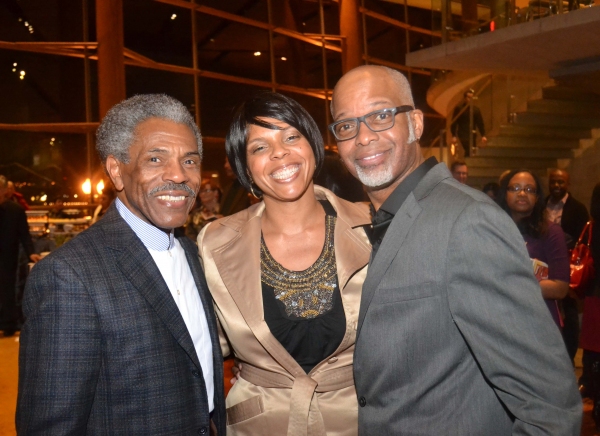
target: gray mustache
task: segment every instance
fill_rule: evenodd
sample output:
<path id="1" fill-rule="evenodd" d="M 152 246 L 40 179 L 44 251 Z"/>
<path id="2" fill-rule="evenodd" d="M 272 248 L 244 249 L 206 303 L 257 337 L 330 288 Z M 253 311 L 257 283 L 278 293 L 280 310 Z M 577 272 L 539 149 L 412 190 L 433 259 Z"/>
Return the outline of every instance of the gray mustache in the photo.
<path id="1" fill-rule="evenodd" d="M 196 192 L 186 184 L 167 183 L 163 185 L 155 187 L 150 191 L 149 195 L 158 194 L 156 193 L 167 191 L 185 191 L 190 194 L 191 197 L 195 198 Z"/>

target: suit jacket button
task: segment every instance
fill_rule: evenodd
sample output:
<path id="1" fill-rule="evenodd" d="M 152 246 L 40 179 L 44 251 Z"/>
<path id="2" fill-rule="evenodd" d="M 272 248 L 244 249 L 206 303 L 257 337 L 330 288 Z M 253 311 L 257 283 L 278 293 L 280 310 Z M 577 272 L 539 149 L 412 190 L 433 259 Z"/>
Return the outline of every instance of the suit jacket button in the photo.
<path id="1" fill-rule="evenodd" d="M 336 356 L 332 357 L 328 360 L 329 365 L 330 364 L 332 364 L 338 361 L 338 357 Z"/>
<path id="2" fill-rule="evenodd" d="M 193 377 L 194 376 L 198 378 L 200 377 L 200 372 L 197 370 L 192 370 Z"/>
<path id="3" fill-rule="evenodd" d="M 362 395 L 359 399 L 359 404 L 361 407 L 365 407 L 367 403 L 365 397 L 363 396 Z"/>
<path id="4" fill-rule="evenodd" d="M 198 430 L 198 434 L 202 435 L 207 434 L 208 431 L 207 427 L 202 427 Z"/>

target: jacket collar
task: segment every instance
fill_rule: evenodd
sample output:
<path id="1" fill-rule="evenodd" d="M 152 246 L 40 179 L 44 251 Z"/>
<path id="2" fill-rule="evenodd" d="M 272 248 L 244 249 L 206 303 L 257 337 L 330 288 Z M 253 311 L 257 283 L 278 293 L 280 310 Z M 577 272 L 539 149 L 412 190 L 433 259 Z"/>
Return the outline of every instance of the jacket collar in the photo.
<path id="1" fill-rule="evenodd" d="M 176 340 L 186 352 L 197 367 L 201 368 L 193 343 L 181 314 L 163 278 L 152 257 L 140 239 L 118 212 L 114 203 L 107 211 L 105 215 L 95 226 L 99 226 L 104 234 L 104 238 L 107 247 L 115 252 L 116 263 L 121 272 L 131 284 L 146 300 Z M 199 292 L 203 289 L 196 270 L 192 267 L 193 263 L 190 259 L 189 247 L 183 245 Z M 209 310 L 205 304 L 204 308 L 208 315 Z M 216 340 L 211 333 L 211 338 L 214 344 Z"/>
<path id="2" fill-rule="evenodd" d="M 257 292 L 249 298 L 248 289 L 261 289 L 260 252 L 261 217 L 265 208 L 264 203 L 261 202 L 237 214 L 216 222 L 231 231 L 230 236 L 222 240 L 222 244 L 210 250 L 220 276 L 232 298 L 235 302 L 245 320 L 257 339 L 274 358 L 294 377 L 304 376 L 305 372 L 271 333 L 264 319 L 262 292 Z M 367 207 L 343 201 L 324 188 L 315 185 L 315 194 L 317 199 L 328 199 L 338 214 L 334 239 L 339 283 L 343 298 L 343 288 L 354 273 L 364 267 L 369 262 L 370 246 L 363 230 L 355 228 L 370 224 L 370 217 Z M 215 233 L 225 229 L 214 229 Z"/>

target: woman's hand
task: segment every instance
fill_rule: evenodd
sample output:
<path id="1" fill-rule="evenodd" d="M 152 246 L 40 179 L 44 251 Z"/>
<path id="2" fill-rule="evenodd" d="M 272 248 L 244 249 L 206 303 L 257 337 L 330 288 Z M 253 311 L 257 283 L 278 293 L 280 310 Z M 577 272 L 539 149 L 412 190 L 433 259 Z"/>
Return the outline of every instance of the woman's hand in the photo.
<path id="1" fill-rule="evenodd" d="M 232 386 L 239 380 L 241 371 L 242 369 L 242 363 L 238 361 L 236 361 L 233 366 L 232 365 L 231 371 L 234 376 L 235 377 L 231 378 L 230 382 Z"/>

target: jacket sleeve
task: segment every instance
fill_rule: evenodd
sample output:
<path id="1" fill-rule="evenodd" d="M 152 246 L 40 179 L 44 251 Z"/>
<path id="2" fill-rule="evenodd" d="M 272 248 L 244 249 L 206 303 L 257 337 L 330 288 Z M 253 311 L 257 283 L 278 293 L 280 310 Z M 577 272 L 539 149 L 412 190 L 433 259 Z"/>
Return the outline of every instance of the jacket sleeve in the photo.
<path id="1" fill-rule="evenodd" d="M 571 365 L 561 337 L 543 301 L 538 284 L 533 275 L 531 263 L 522 238 L 509 216 L 496 206 L 482 202 L 474 202 L 467 206 L 452 228 L 448 250 L 447 282 L 449 306 L 455 322 L 487 379 L 499 398 L 514 417 L 513 435 L 551 434 L 556 435 L 579 435 L 582 416 L 582 405 Z"/>
<path id="2" fill-rule="evenodd" d="M 16 424 L 18 435 L 74 435 L 85 434 L 88 418 L 91 410 L 101 363 L 101 342 L 99 325 L 92 301 L 81 278 L 66 262 L 51 256 L 36 264 L 29 277 L 24 296 L 23 306 L 26 319 L 20 338 L 19 371 L 19 391 L 17 405 Z"/>

